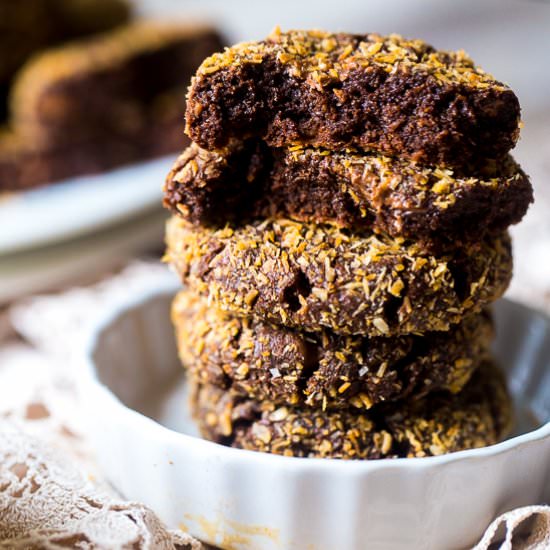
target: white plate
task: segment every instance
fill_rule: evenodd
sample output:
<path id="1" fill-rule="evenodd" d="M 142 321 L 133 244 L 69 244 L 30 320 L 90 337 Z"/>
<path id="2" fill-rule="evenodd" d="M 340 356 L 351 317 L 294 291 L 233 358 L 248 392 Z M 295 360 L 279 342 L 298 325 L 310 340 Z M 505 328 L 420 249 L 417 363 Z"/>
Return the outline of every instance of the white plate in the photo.
<path id="1" fill-rule="evenodd" d="M 93 234 L 34 250 L 30 250 L 7 255 L 0 257 L 0 304 L 11 301 L 28 294 L 59 289 L 63 285 L 77 284 L 87 280 L 91 280 L 110 269 L 121 266 L 127 261 L 138 254 L 152 250 L 161 251 L 162 247 L 166 212 L 158 207 L 152 211 L 102 230 Z"/>
<path id="2" fill-rule="evenodd" d="M 229 448 L 199 439 L 186 411 L 182 378 L 169 319 L 169 302 L 176 288 L 172 280 L 152 282 L 150 288 L 111 308 L 90 335 L 80 387 L 80 396 L 89 424 L 88 430 L 104 472 L 126 497 L 149 505 L 171 527 L 182 526 L 198 537 L 221 548 L 267 550 L 336 550 L 459 549 L 473 545 L 496 515 L 516 507 L 550 499 L 550 319 L 516 303 L 503 301 L 495 306 L 497 327 L 496 355 L 508 375 L 520 422 L 515 436 L 502 443 L 479 449 L 426 458 L 347 461 L 291 458 Z"/>
<path id="3" fill-rule="evenodd" d="M 31 191 L 0 196 L 0 217 L 2 230 L 0 232 L 0 256 L 8 253 L 38 247 L 89 233 L 111 224 L 122 221 L 160 204 L 162 197 L 161 189 L 165 178 L 174 161 L 175 155 L 116 169 L 102 174 L 78 177 Z"/>

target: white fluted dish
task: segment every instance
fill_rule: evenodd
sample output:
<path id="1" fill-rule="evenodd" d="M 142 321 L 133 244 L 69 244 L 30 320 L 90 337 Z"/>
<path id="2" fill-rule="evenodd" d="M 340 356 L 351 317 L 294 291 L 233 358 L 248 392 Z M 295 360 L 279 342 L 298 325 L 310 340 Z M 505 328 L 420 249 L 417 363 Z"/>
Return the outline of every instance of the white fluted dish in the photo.
<path id="1" fill-rule="evenodd" d="M 107 313 L 90 336 L 80 388 L 89 423 L 88 431 L 105 473 L 126 498 L 138 500 L 151 507 L 171 527 L 181 526 L 205 541 L 223 548 L 266 550 L 446 549 L 465 548 L 475 543 L 496 514 L 517 507 L 550 499 L 550 320 L 543 315 L 513 302 L 502 301 L 495 306 L 497 330 L 496 355 L 507 374 L 518 415 L 518 427 L 513 437 L 497 445 L 430 458 L 359 461 L 291 458 L 229 448 L 200 439 L 188 415 L 184 397 L 185 384 L 176 354 L 173 332 L 169 318 L 169 303 L 176 289 L 172 281 L 138 295 Z"/>

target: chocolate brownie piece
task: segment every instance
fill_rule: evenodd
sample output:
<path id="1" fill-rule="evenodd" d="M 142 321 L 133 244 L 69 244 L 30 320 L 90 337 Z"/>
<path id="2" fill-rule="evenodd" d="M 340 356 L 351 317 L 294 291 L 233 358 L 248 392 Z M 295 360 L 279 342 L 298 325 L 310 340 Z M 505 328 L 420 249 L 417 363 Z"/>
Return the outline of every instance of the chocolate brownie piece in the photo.
<path id="1" fill-rule="evenodd" d="M 449 331 L 389 338 L 369 338 L 358 336 L 339 336 L 327 330 L 317 333 L 304 333 L 252 318 L 236 316 L 209 305 L 206 299 L 184 289 L 177 295 L 172 307 L 172 320 L 175 326 L 180 359 L 195 379 L 258 400 L 264 400 L 283 405 L 303 405 L 325 409 L 343 409 L 353 407 L 367 409 L 380 402 L 393 401 L 407 396 L 416 399 L 436 390 L 460 391 L 489 350 L 493 334 L 489 314 L 470 316 Z"/>
<path id="2" fill-rule="evenodd" d="M 460 394 L 436 393 L 423 399 L 388 404 L 363 413 L 351 410 L 331 411 L 276 405 L 268 401 L 259 402 L 207 384 L 202 385 L 192 381 L 191 409 L 204 437 L 213 441 L 234 447 L 289 456 L 349 459 L 367 459 L 434 456 L 456 451 L 481 447 L 496 443 L 506 436 L 511 426 L 511 405 L 503 376 L 491 362 L 486 361 Z"/>
<path id="3" fill-rule="evenodd" d="M 110 33 L 71 43 L 57 49 L 48 51 L 30 61 L 19 75 L 12 89 L 11 104 L 11 126 L 14 132 L 35 144 L 47 143 L 51 148 L 104 139 L 132 139 L 137 135 L 146 134 L 167 111 L 174 110 L 174 97 L 178 97 L 177 106 L 180 116 L 183 109 L 185 89 L 200 60 L 220 46 L 222 40 L 212 27 L 189 23 L 172 23 L 153 21 L 137 21 Z"/>
<path id="4" fill-rule="evenodd" d="M 50 18 L 54 20 L 61 40 L 65 41 L 110 30 L 128 22 L 132 16 L 132 3 L 127 0 L 46 0 L 50 9 Z"/>
<path id="5" fill-rule="evenodd" d="M 420 40 L 407 40 L 399 36 L 336 34 L 319 31 L 292 31 L 283 33 L 277 30 L 265 40 L 238 44 L 206 59 L 199 68 L 189 91 L 186 116 L 186 131 L 192 140 L 208 150 L 221 149 L 231 139 L 261 138 L 271 146 L 310 145 L 336 150 L 351 147 L 366 151 L 374 150 L 431 165 L 464 166 L 486 158 L 500 158 L 514 146 L 518 138 L 520 110 L 518 99 L 512 90 L 479 68 L 463 51 L 449 52 L 438 51 Z"/>
<path id="6" fill-rule="evenodd" d="M 11 132 L 0 132 L 0 192 L 21 191 L 80 175 L 99 173 L 132 162 L 141 162 L 147 159 L 171 153 L 188 143 L 188 139 L 181 131 L 181 112 L 176 108 L 163 119 L 159 118 L 146 134 L 124 139 L 109 137 L 104 139 L 52 148 L 43 143 L 37 146 Z M 174 108 L 179 104 L 179 98 L 174 97 Z"/>
<path id="7" fill-rule="evenodd" d="M 55 33 L 54 22 L 48 16 L 47 0 L 28 0 L 24 2 L 15 2 L 11 0 L 0 0 L 0 54 L 1 58 L 0 69 L 0 82 L 4 85 L 9 82 L 15 73 L 32 53 L 46 44 Z"/>
<path id="8" fill-rule="evenodd" d="M 216 229 L 194 226 L 174 215 L 167 225 L 167 252 L 165 260 L 173 265 L 183 281 L 223 309 L 244 316 L 254 315 L 268 321 L 310 332 L 328 328 L 337 333 L 388 337 L 405 334 L 447 330 L 451 324 L 459 322 L 466 314 L 477 312 L 502 295 L 509 283 L 512 272 L 512 258 L 509 236 L 505 234 L 456 247 L 451 254 L 437 255 L 425 252 L 418 244 L 371 234 L 353 235 L 334 226 L 302 223 L 283 219 L 269 219 L 241 226 Z"/>
<path id="9" fill-rule="evenodd" d="M 0 0 L 0 56 L 2 61 L 0 65 L 0 85 L 9 82 L 16 72 L 31 55 L 39 50 L 67 40 L 99 32 L 104 32 L 124 23 L 130 18 L 130 5 L 124 0 L 26 0 L 22 1 Z"/>
<path id="10" fill-rule="evenodd" d="M 182 114 L 186 84 L 201 58 L 221 45 L 219 37 L 208 27 L 195 27 L 190 24 L 169 24 L 154 22 L 137 22 L 116 31 L 46 53 L 28 64 L 13 92 L 13 114 L 12 129 L 3 131 L 0 136 L 0 191 L 22 190 L 77 175 L 100 172 L 120 165 L 174 152 L 188 145 L 189 141 L 182 131 Z"/>
<path id="11" fill-rule="evenodd" d="M 475 176 L 460 176 L 447 169 L 425 167 L 400 159 L 373 154 L 337 153 L 315 148 L 289 148 L 269 149 L 258 143 L 233 143 L 223 153 L 209 152 L 193 144 L 180 156 L 167 178 L 164 188 L 164 205 L 194 223 L 213 225 L 255 217 L 284 217 L 311 222 L 333 222 L 342 227 L 366 229 L 430 243 L 452 243 L 459 239 L 479 239 L 483 232 L 500 232 L 521 219 L 533 198 L 532 188 L 527 176 L 509 155 L 498 163 L 490 162 Z"/>

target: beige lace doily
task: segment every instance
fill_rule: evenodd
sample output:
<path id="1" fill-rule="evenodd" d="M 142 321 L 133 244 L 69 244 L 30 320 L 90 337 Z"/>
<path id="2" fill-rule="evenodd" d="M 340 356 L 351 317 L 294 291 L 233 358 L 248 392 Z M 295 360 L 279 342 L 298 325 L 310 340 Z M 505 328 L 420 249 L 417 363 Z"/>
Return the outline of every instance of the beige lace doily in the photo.
<path id="1" fill-rule="evenodd" d="M 0 548 L 11 549 L 43 548 L 48 549 L 72 548 L 85 550 L 103 548 L 173 550 L 177 548 L 184 550 L 200 550 L 202 545 L 187 535 L 168 532 L 157 518 L 154 513 L 141 504 L 123 501 L 96 487 L 80 473 L 66 457 L 62 457 L 50 447 L 23 432 L 21 428 L 4 419 L 0 424 L 0 538 Z"/>
<path id="2" fill-rule="evenodd" d="M 63 295 L 37 298 L 14 308 L 12 318 L 20 333 L 35 345 L 35 349 L 21 343 L 4 344 L 0 351 L 0 549 L 84 549 L 197 550 L 206 548 L 187 534 L 167 530 L 153 512 L 141 504 L 124 501 L 103 477 L 81 431 L 81 421 L 72 374 L 71 352 L 82 342 L 79 338 L 105 305 L 124 296 L 124 288 L 137 288 L 158 276 L 158 281 L 169 276 L 163 268 L 140 263 L 128 268 L 124 273 L 90 288 L 74 289 Z"/>

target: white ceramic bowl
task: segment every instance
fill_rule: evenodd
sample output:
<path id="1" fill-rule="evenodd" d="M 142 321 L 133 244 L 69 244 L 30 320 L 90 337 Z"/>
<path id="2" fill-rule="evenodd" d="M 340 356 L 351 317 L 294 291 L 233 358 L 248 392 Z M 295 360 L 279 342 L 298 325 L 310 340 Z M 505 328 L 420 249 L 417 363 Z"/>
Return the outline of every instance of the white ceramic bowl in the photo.
<path id="1" fill-rule="evenodd" d="M 175 290 L 172 282 L 154 288 L 109 312 L 95 330 L 86 349 L 86 369 L 81 381 L 81 398 L 90 422 L 89 431 L 101 464 L 115 486 L 128 498 L 146 503 L 171 527 L 181 526 L 207 542 L 226 548 L 247 549 L 353 550 L 358 549 L 449 549 L 471 547 L 496 515 L 512 508 L 550 499 L 550 319 L 515 303 L 504 301 L 495 306 L 498 336 L 495 351 L 508 376 L 520 418 L 517 435 L 498 445 L 431 458 L 364 461 L 289 458 L 228 448 L 198 438 L 187 416 L 184 400 L 185 387 L 175 350 L 173 334 L 169 319 L 169 303 Z"/>

